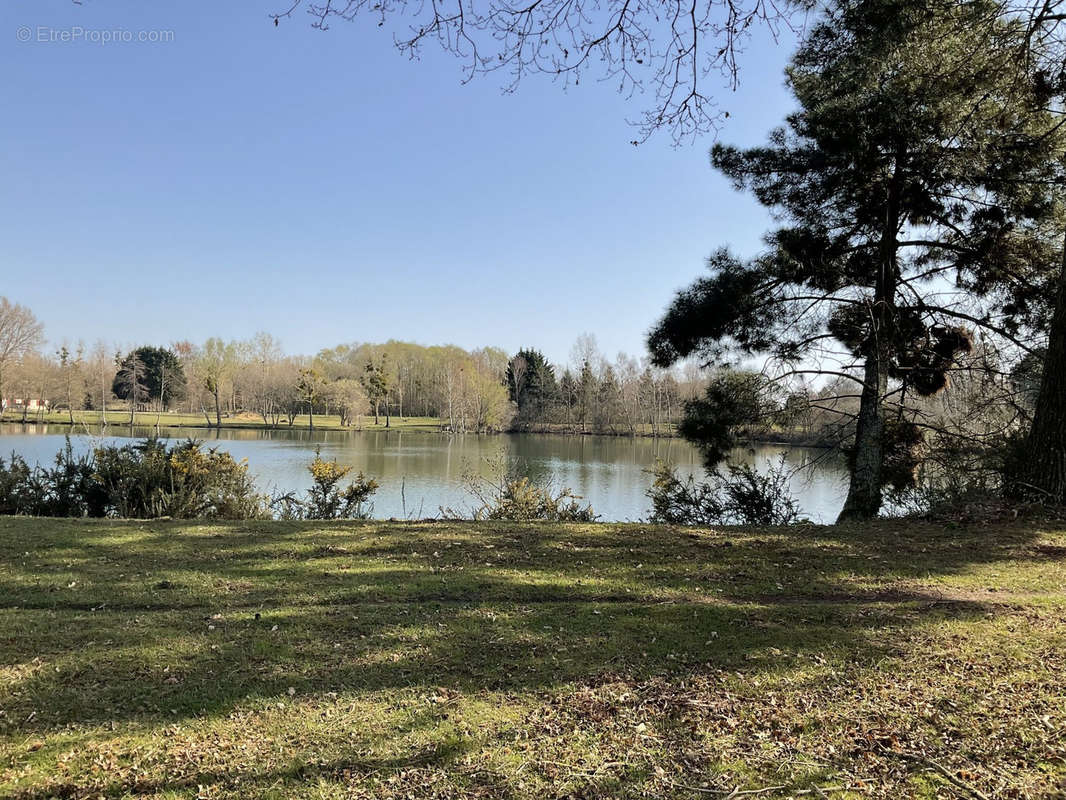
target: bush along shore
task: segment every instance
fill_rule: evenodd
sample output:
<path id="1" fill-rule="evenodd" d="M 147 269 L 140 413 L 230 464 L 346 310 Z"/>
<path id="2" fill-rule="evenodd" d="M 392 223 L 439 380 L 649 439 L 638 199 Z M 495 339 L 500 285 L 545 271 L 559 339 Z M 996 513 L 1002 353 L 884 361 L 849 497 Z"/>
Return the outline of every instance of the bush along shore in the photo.
<path id="1" fill-rule="evenodd" d="M 367 503 L 379 484 L 360 473 L 344 483 L 352 468 L 323 460 L 317 453 L 308 468 L 313 482 L 308 492 L 269 496 L 259 492 L 248 472 L 247 462 L 237 462 L 229 453 L 193 440 L 169 444 L 156 438 L 123 445 L 104 445 L 84 454 L 75 453 L 68 437 L 66 446 L 57 454 L 51 466 L 29 464 L 15 453 L 9 460 L 0 459 L 0 514 L 52 517 L 89 517 L 207 519 L 359 519 L 368 517 L 372 507 Z"/>
<path id="2" fill-rule="evenodd" d="M 361 473 L 351 476 L 351 467 L 324 460 L 317 451 L 308 468 L 313 483 L 307 493 L 261 494 L 248 473 L 248 463 L 235 461 L 229 453 L 193 440 L 170 444 L 155 437 L 124 445 L 102 445 L 87 453 L 75 453 L 68 436 L 65 447 L 57 453 L 51 465 L 30 465 L 17 454 L 0 461 L 0 514 L 48 517 L 219 519 L 369 519 L 373 509 L 371 498 L 380 484 Z M 569 489 L 529 480 L 513 461 L 496 464 L 496 476 L 487 478 L 471 468 L 464 481 L 475 502 L 469 513 L 474 519 L 506 519 L 518 521 L 595 521 L 593 509 Z M 456 519 L 467 514 L 450 509 L 440 509 L 440 515 Z"/>
<path id="3" fill-rule="evenodd" d="M 351 467 L 322 459 L 318 450 L 308 468 L 313 483 L 306 493 L 262 494 L 254 484 L 245 461 L 237 462 L 228 452 L 193 440 L 171 443 L 154 438 L 122 445 L 105 444 L 85 453 L 75 453 L 69 437 L 50 465 L 30 465 L 18 453 L 0 461 L 0 514 L 48 517 L 219 519 L 368 519 L 373 512 L 372 497 L 380 484 L 361 473 L 351 476 Z M 712 473 L 708 482 L 679 478 L 671 466 L 661 461 L 648 471 L 652 484 L 647 492 L 653 522 L 676 524 L 787 524 L 802 521 L 798 503 L 788 490 L 789 473 L 783 460 L 762 473 L 747 464 Z M 557 487 L 550 478 L 531 479 L 520 461 L 502 456 L 485 461 L 489 474 L 468 464 L 462 479 L 473 502 L 468 512 L 441 507 L 437 518 L 511 521 L 592 522 L 598 519 L 591 505 L 567 487 Z"/>

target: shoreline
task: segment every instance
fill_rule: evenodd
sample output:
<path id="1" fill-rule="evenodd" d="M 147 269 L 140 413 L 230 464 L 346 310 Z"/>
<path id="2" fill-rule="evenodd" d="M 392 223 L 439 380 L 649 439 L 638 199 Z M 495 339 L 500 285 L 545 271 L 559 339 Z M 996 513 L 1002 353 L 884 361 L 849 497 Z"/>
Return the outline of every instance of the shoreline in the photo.
<path id="1" fill-rule="evenodd" d="M 375 423 L 368 421 L 346 426 L 340 425 L 338 415 L 316 416 L 313 428 L 309 428 L 306 415 L 298 416 L 292 425 L 286 422 L 270 425 L 243 413 L 237 418 L 224 418 L 221 427 L 205 421 L 201 415 L 145 412 L 137 412 L 134 423 L 129 422 L 127 412 L 107 412 L 107 423 L 101 420 L 98 412 L 80 412 L 81 418 L 76 417 L 73 424 L 64 412 L 48 412 L 41 418 L 30 415 L 24 420 L 10 412 L 0 415 L 0 425 L 32 426 L 53 425 L 71 429 L 84 428 L 97 434 L 102 428 L 121 430 L 133 428 L 157 430 L 161 433 L 179 429 L 194 429 L 213 432 L 230 431 L 245 431 L 323 433 L 376 433 L 385 432 L 456 435 L 496 436 L 501 435 L 544 435 L 564 437 L 591 437 L 621 439 L 683 439 L 672 424 L 668 430 L 606 431 L 569 430 L 561 423 L 488 432 L 469 431 L 464 434 L 453 434 L 439 418 L 425 417 L 392 417 L 388 426 L 383 422 Z M 834 448 L 836 444 L 805 436 L 788 436 L 779 434 L 760 437 L 741 438 L 737 446 L 772 445 L 828 450 Z"/>
<path id="2" fill-rule="evenodd" d="M 125 412 L 109 412 L 106 424 L 100 420 L 98 412 L 80 412 L 94 417 L 71 420 L 63 413 L 49 412 L 42 418 L 14 416 L 9 412 L 0 417 L 0 424 L 23 426 L 62 426 L 68 429 L 86 428 L 97 434 L 101 428 L 124 430 L 132 428 L 157 430 L 161 433 L 179 429 L 193 429 L 213 432 L 238 431 L 325 433 L 375 433 L 386 432 L 453 435 L 497 436 L 502 435 L 541 435 L 565 437 L 589 437 L 623 439 L 683 439 L 674 426 L 672 430 L 602 431 L 567 430 L 563 425 L 549 425 L 489 432 L 468 431 L 464 434 L 453 434 L 438 418 L 420 417 L 393 417 L 387 427 L 385 423 L 362 422 L 354 425 L 341 426 L 336 415 L 323 415 L 320 423 L 317 417 L 313 429 L 308 427 L 305 414 L 290 426 L 287 422 L 271 425 L 252 419 L 224 419 L 221 427 L 205 422 L 202 416 L 161 414 L 158 422 L 155 412 L 138 412 L 132 425 Z M 773 436 L 742 438 L 737 446 L 772 445 L 828 450 L 834 447 L 832 443 L 800 436 L 772 435 Z"/>

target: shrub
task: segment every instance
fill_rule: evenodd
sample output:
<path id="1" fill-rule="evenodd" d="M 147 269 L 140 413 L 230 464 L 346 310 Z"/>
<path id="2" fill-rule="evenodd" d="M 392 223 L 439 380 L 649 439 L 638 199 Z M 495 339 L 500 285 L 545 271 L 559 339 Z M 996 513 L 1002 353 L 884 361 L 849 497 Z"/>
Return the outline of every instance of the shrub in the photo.
<path id="1" fill-rule="evenodd" d="M 0 514 L 14 514 L 38 516 L 103 516 L 101 493 L 95 488 L 92 454 L 75 455 L 68 437 L 64 448 L 55 455 L 52 468 L 36 465 L 32 468 L 19 456 L 14 453 L 7 464 L 0 458 Z"/>
<path id="2" fill-rule="evenodd" d="M 935 432 L 930 454 L 917 471 L 915 483 L 901 491 L 889 492 L 888 499 L 896 514 L 939 521 L 976 522 L 1012 519 L 1022 514 L 1059 514 L 1059 510 L 1046 504 L 1047 498 L 1017 478 L 1023 473 L 1023 440 L 1018 434 L 962 437 L 945 432 Z"/>
<path id="3" fill-rule="evenodd" d="M 33 477 L 33 471 L 21 456 L 12 453 L 10 460 L 6 462 L 0 457 L 0 514 L 30 514 L 36 505 L 36 500 L 31 489 Z"/>
<path id="4" fill-rule="evenodd" d="M 265 498 L 257 492 L 244 463 L 237 463 L 229 454 L 213 448 L 206 450 L 197 442 L 189 441 L 170 447 L 156 438 L 122 446 L 104 445 L 82 455 L 76 455 L 68 438 L 64 448 L 56 456 L 52 467 L 29 467 L 21 457 L 13 455 L 9 463 L 0 462 L 0 513 L 60 517 L 102 517 L 153 518 L 157 517 L 246 519 L 264 517 L 267 513 Z"/>
<path id="5" fill-rule="evenodd" d="M 729 465 L 726 473 L 714 471 L 707 482 L 698 482 L 692 475 L 682 481 L 672 466 L 660 460 L 651 471 L 654 480 L 647 493 L 652 502 L 651 522 L 688 525 L 736 524 L 751 525 L 776 525 L 791 524 L 801 520 L 798 504 L 788 489 L 788 472 L 783 460 L 762 474 L 749 465 Z"/>
<path id="6" fill-rule="evenodd" d="M 230 454 L 216 448 L 204 449 L 200 443 L 190 440 L 167 449 L 165 442 L 152 438 L 136 444 L 100 447 L 94 451 L 95 479 L 105 496 L 107 515 L 131 518 L 152 518 L 166 516 L 183 519 L 200 518 L 244 519 L 265 517 L 267 513 L 264 497 L 257 492 L 245 462 L 237 463 Z"/>
<path id="7" fill-rule="evenodd" d="M 595 516 L 590 505 L 581 506 L 579 501 L 584 498 L 573 494 L 568 487 L 555 494 L 549 487 L 534 485 L 527 476 L 505 482 L 497 491 L 493 491 L 490 500 L 475 514 L 476 518 L 525 522 L 538 520 L 572 522 L 594 522 Z"/>
<path id="8" fill-rule="evenodd" d="M 335 519 L 367 519 L 372 512 L 372 506 L 366 503 L 380 486 L 375 480 L 366 478 L 361 471 L 346 487 L 341 488 L 339 484 L 350 472 L 353 467 L 340 465 L 335 461 L 325 461 L 321 457 L 318 450 L 309 468 L 313 481 L 311 489 L 302 497 L 291 493 L 275 497 L 272 504 L 282 519 L 324 520 Z"/>
<path id="9" fill-rule="evenodd" d="M 477 504 L 469 515 L 474 520 L 503 520 L 521 522 L 543 521 L 562 522 L 592 522 L 598 519 L 590 504 L 581 504 L 582 497 L 573 493 L 569 487 L 557 491 L 548 480 L 537 481 L 522 472 L 522 463 L 506 459 L 503 455 L 487 461 L 493 476 L 485 477 L 471 470 L 464 476 L 467 487 Z M 452 509 L 440 509 L 443 516 L 457 518 L 464 516 Z"/>

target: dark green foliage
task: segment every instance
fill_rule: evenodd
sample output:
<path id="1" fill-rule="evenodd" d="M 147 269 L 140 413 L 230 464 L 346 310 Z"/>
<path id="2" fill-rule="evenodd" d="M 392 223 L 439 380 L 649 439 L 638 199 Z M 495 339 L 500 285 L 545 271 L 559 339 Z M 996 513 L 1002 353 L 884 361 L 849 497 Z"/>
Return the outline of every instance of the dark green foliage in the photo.
<path id="1" fill-rule="evenodd" d="M 673 467 L 659 460 L 651 472 L 655 479 L 647 494 L 653 505 L 651 521 L 659 523 L 694 525 L 742 524 L 747 525 L 776 525 L 791 524 L 800 520 L 799 508 L 788 487 L 788 474 L 783 461 L 762 474 L 750 465 L 730 465 L 725 473 L 713 471 L 708 482 L 698 482 L 691 476 L 683 480 L 678 477 Z"/>
<path id="2" fill-rule="evenodd" d="M 680 433 L 700 450 L 708 470 L 713 470 L 737 444 L 741 435 L 764 424 L 772 410 L 766 405 L 765 378 L 755 373 L 725 371 L 710 380 L 703 397 L 686 402 L 683 419 L 679 427 Z"/>
<path id="3" fill-rule="evenodd" d="M 271 503 L 256 490 L 245 463 L 235 461 L 229 453 L 190 440 L 170 446 L 157 438 L 121 446 L 101 446 L 91 453 L 76 456 L 68 438 L 65 448 L 56 455 L 53 468 L 31 467 L 17 454 L 8 463 L 0 458 L 0 514 L 64 517 L 178 518 L 183 519 L 254 519 L 270 517 L 272 508 L 284 519 L 362 519 L 370 516 L 367 501 L 380 485 L 361 473 L 346 486 L 339 485 L 351 468 L 322 460 L 317 453 L 309 468 L 314 482 L 306 496 L 288 495 L 274 498 Z"/>
<path id="4" fill-rule="evenodd" d="M 773 344 L 772 332 L 775 315 L 770 304 L 763 302 L 759 294 L 760 286 L 765 280 L 756 265 L 746 264 L 724 250 L 719 250 L 706 260 L 713 277 L 697 279 L 690 287 L 679 292 L 660 321 L 648 336 L 648 346 L 654 362 L 663 368 L 689 356 L 697 356 L 706 361 L 717 361 L 731 344 L 750 352 L 768 350 Z"/>
<path id="5" fill-rule="evenodd" d="M 151 439 L 136 444 L 98 447 L 92 454 L 75 455 L 69 441 L 56 457 L 53 467 L 30 467 L 17 455 L 6 464 L 0 459 L 0 513 L 61 517 L 100 517 L 153 518 L 157 517 L 242 519 L 263 517 L 265 513 L 263 498 L 257 494 L 245 464 L 236 463 L 229 454 L 213 449 L 206 450 L 197 442 L 190 441 L 169 447 L 162 441 Z"/>
<path id="6" fill-rule="evenodd" d="M 519 351 L 508 364 L 505 378 L 510 399 L 518 406 L 518 417 L 515 422 L 527 422 L 542 417 L 546 409 L 556 401 L 559 393 L 553 368 L 540 351 L 526 348 Z"/>
<path id="7" fill-rule="evenodd" d="M 387 399 L 389 388 L 388 376 L 386 370 L 385 357 L 376 362 L 372 360 L 367 362 L 362 380 L 365 391 L 374 413 L 376 423 L 378 419 L 381 403 Z"/>
<path id="8" fill-rule="evenodd" d="M 138 375 L 139 382 L 144 388 L 144 399 L 160 401 L 165 408 L 184 399 L 187 394 L 187 383 L 182 364 L 175 353 L 168 349 L 159 347 L 143 346 L 126 355 L 120 364 L 125 365 L 137 358 L 143 366 L 143 374 Z M 112 383 L 112 392 L 120 399 L 128 399 L 130 389 L 128 379 L 124 381 L 118 373 Z"/>
<path id="9" fill-rule="evenodd" d="M 899 492 L 914 486 L 917 476 L 917 472 L 922 462 L 926 442 L 921 428 L 914 423 L 889 417 L 886 421 L 883 435 L 884 461 L 882 478 L 884 486 L 892 491 Z"/>
<path id="10" fill-rule="evenodd" d="M 693 355 L 712 365 L 735 355 L 769 358 L 784 377 L 811 364 L 852 382 L 860 396 L 851 486 L 844 516 L 865 517 L 878 513 L 883 485 L 903 479 L 918 448 L 910 434 L 897 442 L 887 430 L 885 405 L 905 406 L 909 394 L 927 396 L 942 390 L 959 355 L 970 352 L 973 327 L 1010 341 L 1034 324 L 1028 309 L 1056 265 L 1047 234 L 1057 215 L 1055 191 L 1065 142 L 1050 115 L 1033 114 L 1011 59 L 1022 44 L 1022 28 L 1004 19 L 996 3 L 904 0 L 841 0 L 832 4 L 794 57 L 787 75 L 800 107 L 764 146 L 743 150 L 718 144 L 711 153 L 714 166 L 785 219 L 787 225 L 767 236 L 768 251 L 746 262 L 720 251 L 708 261 L 712 274 L 679 293 L 648 340 L 654 359 L 662 366 Z M 729 404 L 711 401 L 698 408 L 682 431 L 713 457 L 723 454 L 734 419 Z M 911 454 L 886 469 L 902 453 Z"/>
<path id="11" fill-rule="evenodd" d="M 103 516 L 106 509 L 106 496 L 96 478 L 91 454 L 76 456 L 68 436 L 63 449 L 57 453 L 51 467 L 40 466 L 30 467 L 18 454 L 13 454 L 7 464 L 0 458 L 0 514 L 64 517 Z"/>
<path id="12" fill-rule="evenodd" d="M 106 515 L 128 518 L 150 518 L 166 516 L 185 519 L 196 518 L 246 519 L 266 516 L 264 498 L 257 493 L 246 464 L 236 462 L 230 454 L 215 448 L 205 449 L 200 443 L 191 440 L 168 447 L 165 441 L 149 439 L 135 444 L 97 448 L 94 454 L 94 484 L 107 496 Z"/>
<path id="13" fill-rule="evenodd" d="M 33 471 L 21 456 L 16 453 L 12 453 L 9 462 L 0 457 L 0 514 L 8 515 L 19 514 L 28 514 L 34 505 L 33 497 L 30 492 L 32 475 Z"/>
<path id="14" fill-rule="evenodd" d="M 971 352 L 973 344 L 971 332 L 957 325 L 935 324 L 922 317 L 921 308 L 901 307 L 896 309 L 888 327 L 881 335 L 889 339 L 887 371 L 888 376 L 903 381 L 908 389 L 926 397 L 933 395 L 947 386 L 948 372 L 960 356 Z M 867 307 L 856 305 L 842 305 L 834 310 L 828 319 L 827 330 L 857 356 L 870 356 L 870 313 Z"/>
<path id="15" fill-rule="evenodd" d="M 912 312 L 908 315 L 902 312 L 899 316 L 913 323 L 909 326 L 899 324 L 895 326 L 894 358 L 889 365 L 889 375 L 902 381 L 908 389 L 912 389 L 922 396 L 932 396 L 947 386 L 949 369 L 957 362 L 958 356 L 972 352 L 972 337 L 969 331 L 959 326 L 927 325 L 917 319 L 917 315 Z"/>

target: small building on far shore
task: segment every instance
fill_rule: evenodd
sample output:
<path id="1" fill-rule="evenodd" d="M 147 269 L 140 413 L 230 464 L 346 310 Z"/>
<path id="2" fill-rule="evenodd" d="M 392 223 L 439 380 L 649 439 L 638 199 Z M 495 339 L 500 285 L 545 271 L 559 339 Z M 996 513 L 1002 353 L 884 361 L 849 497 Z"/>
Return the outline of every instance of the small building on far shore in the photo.
<path id="1" fill-rule="evenodd" d="M 4 398 L 0 400 L 0 411 L 13 411 L 20 412 L 24 410 L 30 411 L 47 410 L 48 404 L 46 400 L 32 398 L 28 399 L 20 398 Z"/>

